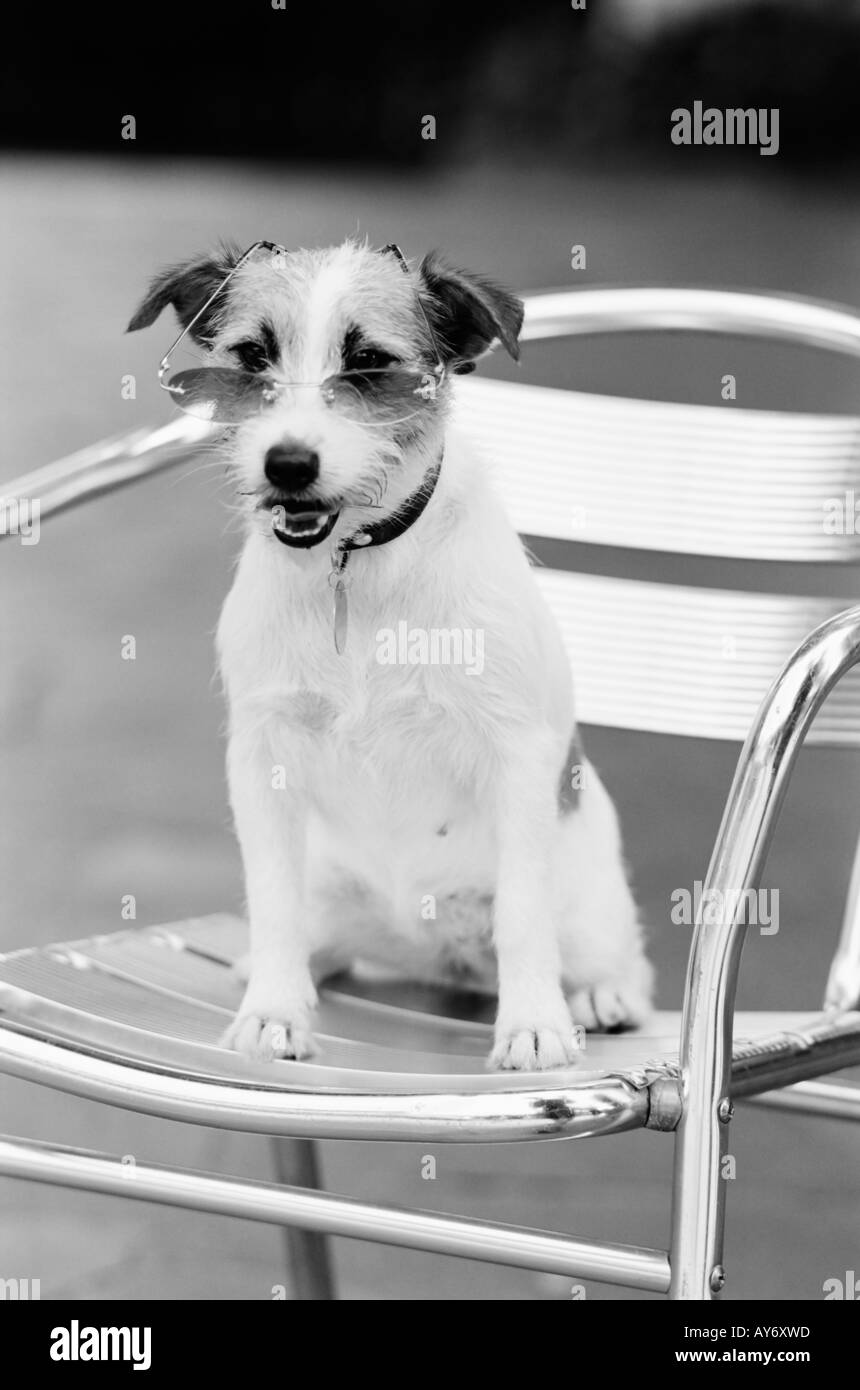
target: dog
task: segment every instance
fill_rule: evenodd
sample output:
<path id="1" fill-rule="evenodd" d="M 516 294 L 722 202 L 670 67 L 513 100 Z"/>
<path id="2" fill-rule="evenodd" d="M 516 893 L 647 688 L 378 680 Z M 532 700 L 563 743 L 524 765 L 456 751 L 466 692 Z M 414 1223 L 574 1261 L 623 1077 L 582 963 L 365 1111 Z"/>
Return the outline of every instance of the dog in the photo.
<path id="1" fill-rule="evenodd" d="M 247 1056 L 298 1059 L 314 1054 L 313 1021 L 320 978 L 360 961 L 415 979 L 452 982 L 498 995 L 491 1067 L 529 1071 L 569 1065 L 581 1048 L 581 1029 L 615 1030 L 640 1024 L 650 1011 L 652 974 L 625 869 L 614 804 L 579 744 L 568 659 L 521 542 L 494 491 L 490 467 L 450 423 L 456 380 L 498 344 L 517 360 L 523 303 L 489 278 L 453 268 L 434 251 L 413 270 L 397 251 L 350 240 L 331 249 L 290 251 L 263 242 L 242 258 L 226 247 L 158 275 L 128 328 L 140 330 L 170 305 L 203 367 L 174 388 L 186 408 L 210 389 L 199 381 L 228 382 L 212 414 L 227 419 L 223 442 L 245 519 L 246 539 L 218 627 L 217 650 L 229 711 L 227 782 L 245 874 L 251 948 L 248 987 L 224 1043 Z"/>

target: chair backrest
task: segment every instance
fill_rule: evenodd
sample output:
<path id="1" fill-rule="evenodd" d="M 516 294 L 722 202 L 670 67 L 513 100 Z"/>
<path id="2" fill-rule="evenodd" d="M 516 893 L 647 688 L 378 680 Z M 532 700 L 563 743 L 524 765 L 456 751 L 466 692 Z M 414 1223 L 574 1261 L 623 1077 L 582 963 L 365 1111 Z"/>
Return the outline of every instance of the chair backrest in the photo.
<path id="1" fill-rule="evenodd" d="M 459 419 L 492 460 L 513 518 L 541 566 L 538 577 L 561 624 L 576 676 L 578 717 L 583 723 L 705 737 L 743 739 L 775 674 L 812 628 L 856 600 L 816 596 L 799 580 L 788 593 L 764 589 L 748 572 L 755 562 L 768 562 L 776 587 L 787 564 L 802 574 L 860 561 L 860 524 L 838 525 L 840 505 L 846 517 L 860 468 L 860 418 L 627 400 L 468 377 L 457 382 Z M 550 292 L 527 297 L 523 338 L 534 340 L 586 334 L 647 330 L 725 333 L 788 341 L 860 357 L 860 314 L 810 300 L 724 291 L 628 288 Z M 0 538 L 13 533 L 19 497 L 38 497 L 43 517 L 167 468 L 207 445 L 213 427 L 185 415 L 164 426 L 108 439 L 6 485 L 0 503 Z M 860 746 L 860 672 L 847 676 L 813 725 L 808 740 L 814 743 Z M 660 560 L 662 573 L 630 578 L 631 558 Z"/>
<path id="2" fill-rule="evenodd" d="M 715 738 L 743 739 L 775 674 L 812 628 L 857 600 L 849 592 L 842 599 L 760 590 L 760 570 L 752 581 L 750 561 L 765 561 L 783 586 L 787 565 L 802 575 L 811 565 L 843 565 L 860 561 L 860 526 L 853 528 L 853 487 L 860 497 L 860 418 L 632 400 L 472 378 L 458 382 L 458 419 L 490 459 L 514 521 L 541 566 L 537 577 L 563 629 L 576 680 L 578 717 L 585 723 Z M 628 289 L 555 292 L 527 298 L 524 338 L 647 329 L 726 332 L 793 341 L 860 357 L 860 314 L 806 300 L 720 291 Z M 844 681 L 812 727 L 810 742 L 860 747 L 860 671 Z M 628 577 L 648 553 L 664 561 L 659 580 Z M 597 555 L 607 573 L 588 573 Z"/>

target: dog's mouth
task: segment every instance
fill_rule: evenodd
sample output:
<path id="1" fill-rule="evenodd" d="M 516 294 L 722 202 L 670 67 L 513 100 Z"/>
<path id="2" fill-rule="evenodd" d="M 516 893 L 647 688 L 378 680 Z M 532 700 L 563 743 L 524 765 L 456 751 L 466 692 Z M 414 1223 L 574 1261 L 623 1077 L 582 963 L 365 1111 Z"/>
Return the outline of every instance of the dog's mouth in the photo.
<path id="1" fill-rule="evenodd" d="M 311 548 L 323 542 L 331 534 L 340 514 L 340 508 L 334 508 L 329 504 L 324 507 L 319 499 L 303 499 L 279 497 L 265 499 L 263 506 L 270 511 L 274 536 L 284 545 L 300 548 Z"/>

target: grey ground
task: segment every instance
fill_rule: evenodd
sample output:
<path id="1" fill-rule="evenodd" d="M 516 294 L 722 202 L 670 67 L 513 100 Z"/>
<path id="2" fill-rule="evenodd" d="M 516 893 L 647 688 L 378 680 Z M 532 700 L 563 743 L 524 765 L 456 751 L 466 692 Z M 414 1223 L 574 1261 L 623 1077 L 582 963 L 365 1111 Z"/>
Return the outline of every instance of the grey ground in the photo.
<path id="1" fill-rule="evenodd" d="M 120 333 L 151 269 L 228 234 L 244 245 L 261 236 L 299 245 L 335 240 L 358 226 L 379 244 L 396 238 L 412 253 L 435 245 L 522 288 L 570 284 L 569 246 L 585 242 L 591 282 L 698 283 L 783 289 L 856 303 L 860 297 L 860 207 L 839 189 L 592 175 L 471 169 L 433 181 L 137 164 L 6 161 L 2 173 L 8 215 L 2 229 L 3 388 L 8 394 L 0 482 L 96 439 L 167 414 L 153 383 L 168 324 L 129 340 Z M 237 544 L 218 470 L 182 470 L 51 524 L 37 548 L 0 548 L 0 950 L 120 928 L 120 897 L 134 892 L 144 924 L 240 905 L 239 861 L 229 829 L 222 771 L 221 708 L 212 677 L 212 633 Z M 279 1233 L 266 1227 L 0 1181 L 0 1277 L 41 1278 L 43 1297 L 265 1299 L 284 1278 Z M 324 1172 L 332 1190 L 654 1246 L 666 1243 L 671 1140 L 639 1133 L 613 1140 L 503 1148 L 436 1148 L 437 1180 L 422 1181 L 419 1146 L 326 1145 Z M 848 1126 L 741 1109 L 731 1132 L 738 1176 L 729 1193 L 729 1299 L 819 1299 L 824 1279 L 859 1267 L 858 1141 Z M 668 894 L 703 876 L 738 749 L 732 747 L 591 729 L 586 741 L 621 809 L 634 879 L 651 931 L 663 1007 L 678 1007 L 689 935 L 668 921 Z M 818 1004 L 840 913 L 860 808 L 854 756 L 804 753 L 770 860 L 767 884 L 780 887 L 781 931 L 747 944 L 739 999 L 742 1008 L 805 1008 Z M 537 349 L 521 368 L 526 379 L 712 401 L 722 372 L 737 372 L 742 403 L 852 409 L 857 373 L 799 355 L 789 362 L 748 346 L 704 345 L 699 358 L 668 343 L 663 354 L 614 341 L 572 351 Z M 273 1175 L 266 1142 L 134 1117 L 1 1078 L 2 1129 L 123 1154 L 263 1177 Z M 337 1253 L 341 1293 L 348 1299 L 564 1299 L 567 1281 L 340 1240 Z M 137 662 L 118 660 L 124 633 L 137 636 Z M 122 401 L 119 380 L 137 374 L 138 400 Z M 589 1284 L 589 1299 L 628 1297 L 627 1292 Z"/>

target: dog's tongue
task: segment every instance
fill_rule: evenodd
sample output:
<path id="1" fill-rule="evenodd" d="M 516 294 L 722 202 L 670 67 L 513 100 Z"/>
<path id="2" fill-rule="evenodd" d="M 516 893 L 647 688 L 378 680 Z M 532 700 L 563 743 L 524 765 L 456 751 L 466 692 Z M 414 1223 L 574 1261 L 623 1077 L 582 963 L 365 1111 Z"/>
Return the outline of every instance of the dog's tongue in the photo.
<path id="1" fill-rule="evenodd" d="M 327 518 L 327 513 L 310 512 L 291 515 L 286 521 L 279 526 L 276 522 L 276 529 L 287 529 L 304 534 L 312 533 L 321 528 Z"/>

